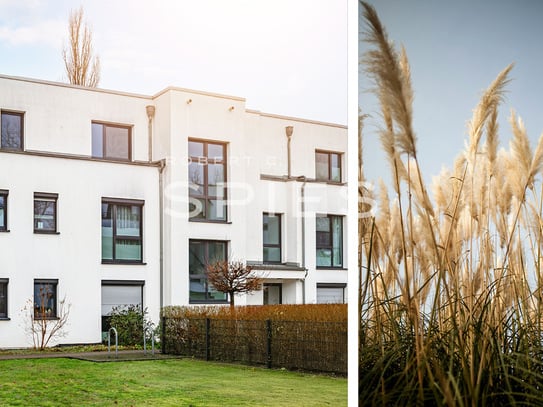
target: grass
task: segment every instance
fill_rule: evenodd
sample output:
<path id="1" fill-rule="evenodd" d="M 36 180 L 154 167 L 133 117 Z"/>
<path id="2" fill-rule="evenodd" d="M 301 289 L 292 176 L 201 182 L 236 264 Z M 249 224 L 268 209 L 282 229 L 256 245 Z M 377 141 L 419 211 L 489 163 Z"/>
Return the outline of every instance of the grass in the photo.
<path id="1" fill-rule="evenodd" d="M 434 180 L 431 196 L 422 175 L 412 114 L 414 94 L 406 49 L 398 51 L 390 40 L 373 7 L 362 2 L 366 47 L 362 62 L 380 103 L 382 121 L 379 136 L 391 170 L 391 199 L 388 186 L 381 184 L 377 194 L 367 188 L 360 188 L 360 213 L 365 209 L 361 203 L 377 200 L 378 210 L 373 217 L 364 218 L 359 222 L 361 283 L 360 290 L 359 352 L 360 370 L 359 396 L 361 403 L 370 400 L 377 405 L 471 406 L 500 405 L 543 406 L 543 134 L 533 149 L 523 123 L 514 111 L 510 117 L 512 135 L 508 149 L 499 147 L 498 117 L 512 65 L 502 70 L 483 94 L 468 125 L 468 138 L 452 169 L 445 169 Z M 435 100 L 436 107 L 446 109 L 447 101 Z M 362 162 L 359 181 L 364 181 Z"/>
<path id="2" fill-rule="evenodd" d="M 347 379 L 234 365 L 213 363 L 187 359 L 108 363 L 97 363 L 61 358 L 49 359 L 25 359 L 0 361 L 0 406 L 30 405 L 51 406 L 74 405 L 169 406 L 347 406 Z"/>

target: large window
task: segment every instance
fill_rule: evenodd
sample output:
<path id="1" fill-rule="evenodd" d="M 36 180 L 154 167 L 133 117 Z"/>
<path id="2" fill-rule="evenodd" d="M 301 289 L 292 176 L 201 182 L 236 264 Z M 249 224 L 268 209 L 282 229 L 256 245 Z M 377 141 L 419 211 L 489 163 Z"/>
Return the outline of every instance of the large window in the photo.
<path id="1" fill-rule="evenodd" d="M 0 232 L 8 231 L 7 230 L 7 203 L 8 191 L 6 190 L 0 190 Z"/>
<path id="2" fill-rule="evenodd" d="M 0 141 L 0 148 L 4 149 L 21 150 L 23 149 L 23 113 L 2 111 L 0 117 L 1 136 Z"/>
<path id="3" fill-rule="evenodd" d="M 342 257 L 343 252 L 342 243 L 342 216 L 326 215 L 317 215 L 316 220 L 316 263 L 317 267 L 338 267 L 342 267 Z"/>
<path id="4" fill-rule="evenodd" d="M 34 193 L 34 233 L 57 233 L 57 204 L 58 194 L 44 193 Z"/>
<path id="5" fill-rule="evenodd" d="M 326 181 L 341 182 L 341 154 L 336 152 L 320 151 L 317 150 L 315 153 L 316 173 L 316 179 L 322 181 Z"/>
<path id="6" fill-rule="evenodd" d="M 280 263 L 282 258 L 281 249 L 281 215 L 277 214 L 273 215 L 274 214 L 263 213 L 263 263 Z"/>
<path id="7" fill-rule="evenodd" d="M 330 283 L 317 283 L 317 304 L 328 303 L 345 303 L 345 292 L 346 284 Z"/>
<path id="8" fill-rule="evenodd" d="M 102 201 L 102 263 L 142 263 L 142 217 L 143 201 L 137 200 L 124 200 L 120 199 L 104 198 Z"/>
<path id="9" fill-rule="evenodd" d="M 189 154 L 189 192 L 190 198 L 189 209 L 191 220 L 198 220 L 226 221 L 227 217 L 226 209 L 226 188 L 224 184 L 226 177 L 226 145 L 222 143 L 193 140 L 189 140 L 188 150 Z"/>
<path id="10" fill-rule="evenodd" d="M 9 280 L 4 278 L 0 278 L 0 319 L 7 319 L 8 317 L 8 284 Z"/>
<path id="11" fill-rule="evenodd" d="M 46 280 L 36 279 L 34 282 L 34 319 L 42 319 L 57 318 L 57 290 L 58 280 Z"/>
<path id="12" fill-rule="evenodd" d="M 191 303 L 214 302 L 226 302 L 227 298 L 226 294 L 215 290 L 207 281 L 206 272 L 206 266 L 216 261 L 227 259 L 227 242 L 223 241 L 195 240 L 190 240 L 189 245 L 189 274 L 190 294 L 189 299 Z"/>
<path id="13" fill-rule="evenodd" d="M 131 127 L 119 125 L 93 122 L 92 125 L 92 157 L 116 160 L 131 160 Z"/>

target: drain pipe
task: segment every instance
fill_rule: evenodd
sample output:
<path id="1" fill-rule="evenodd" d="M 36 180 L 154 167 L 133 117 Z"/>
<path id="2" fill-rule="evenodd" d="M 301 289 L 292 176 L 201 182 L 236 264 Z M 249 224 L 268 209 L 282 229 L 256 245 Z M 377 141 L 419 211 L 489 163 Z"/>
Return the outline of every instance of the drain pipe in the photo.
<path id="1" fill-rule="evenodd" d="M 152 142 L 153 144 L 152 133 L 152 128 L 153 120 L 155 113 L 155 106 L 151 105 L 147 105 L 149 106 L 146 106 L 146 111 L 148 118 L 148 162 L 152 162 L 153 158 L 152 149 L 153 151 Z"/>
<path id="2" fill-rule="evenodd" d="M 302 267 L 305 271 L 304 279 L 303 277 L 302 282 L 302 286 L 303 304 L 307 303 L 306 302 L 306 289 L 305 280 L 308 273 L 308 269 L 306 268 L 305 237 L 305 189 L 307 180 L 305 176 L 301 176 L 297 177 L 297 181 L 303 181 L 301 188 L 301 224 L 302 256 Z"/>
<path id="3" fill-rule="evenodd" d="M 166 159 L 160 159 L 159 176 L 159 242 L 159 270 L 160 292 L 159 302 L 160 304 L 160 309 L 159 314 L 161 314 L 162 309 L 164 305 L 164 292 L 164 276 L 163 278 L 164 270 L 164 261 L 163 257 L 164 249 L 164 237 L 163 239 L 164 227 L 163 223 L 164 221 L 164 205 L 163 201 L 164 191 L 164 184 L 163 180 L 164 174 L 164 170 L 166 166 Z"/>
<path id="4" fill-rule="evenodd" d="M 293 126 L 286 126 L 285 129 L 286 134 L 287 138 L 287 153 L 288 167 L 287 176 L 289 180 L 291 177 L 291 139 L 293 132 Z"/>

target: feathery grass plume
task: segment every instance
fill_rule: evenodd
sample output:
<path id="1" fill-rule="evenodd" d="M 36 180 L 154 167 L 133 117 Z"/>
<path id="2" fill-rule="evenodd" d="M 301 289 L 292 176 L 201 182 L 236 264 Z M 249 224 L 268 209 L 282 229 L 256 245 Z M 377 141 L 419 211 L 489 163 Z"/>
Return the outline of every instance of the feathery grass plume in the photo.
<path id="1" fill-rule="evenodd" d="M 364 16 L 369 25 L 369 29 L 365 34 L 365 41 L 375 46 L 375 50 L 368 51 L 364 54 L 363 61 L 366 71 L 375 82 L 382 105 L 388 106 L 392 118 L 398 127 L 398 146 L 402 147 L 402 152 L 416 157 L 416 139 L 412 127 L 412 109 L 411 104 L 413 95 L 410 85 L 409 71 L 406 56 L 400 57 L 388 40 L 388 36 L 378 17 L 374 8 L 370 4 L 362 3 L 364 10 Z"/>
<path id="2" fill-rule="evenodd" d="M 500 72 L 496 78 L 486 90 L 483 94 L 479 103 L 474 110 L 472 119 L 468 125 L 469 131 L 469 147 L 468 151 L 470 156 L 476 154 L 481 137 L 483 132 L 484 126 L 488 119 L 493 113 L 497 109 L 498 105 L 502 102 L 505 90 L 505 86 L 509 83 L 508 75 L 513 67 L 513 64 L 512 63 Z"/>
<path id="3" fill-rule="evenodd" d="M 499 128 L 497 120 L 498 116 L 498 110 L 496 105 L 493 109 L 489 119 L 487 122 L 487 128 L 486 132 L 487 136 L 486 141 L 486 155 L 490 165 L 490 177 L 495 173 L 495 169 L 497 154 L 497 150 L 499 143 L 499 139 L 498 132 Z"/>

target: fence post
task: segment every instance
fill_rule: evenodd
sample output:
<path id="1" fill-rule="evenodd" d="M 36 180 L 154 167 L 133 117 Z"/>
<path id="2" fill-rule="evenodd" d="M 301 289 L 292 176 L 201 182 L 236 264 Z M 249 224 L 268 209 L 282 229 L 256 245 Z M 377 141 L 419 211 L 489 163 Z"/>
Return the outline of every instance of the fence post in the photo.
<path id="1" fill-rule="evenodd" d="M 267 321 L 266 319 L 267 337 L 267 368 L 270 369 L 272 368 L 272 321 L 268 319 Z"/>
<path id="2" fill-rule="evenodd" d="M 209 361 L 210 359 L 210 318 L 206 318 L 206 329 L 205 333 L 206 353 L 206 361 Z"/>

